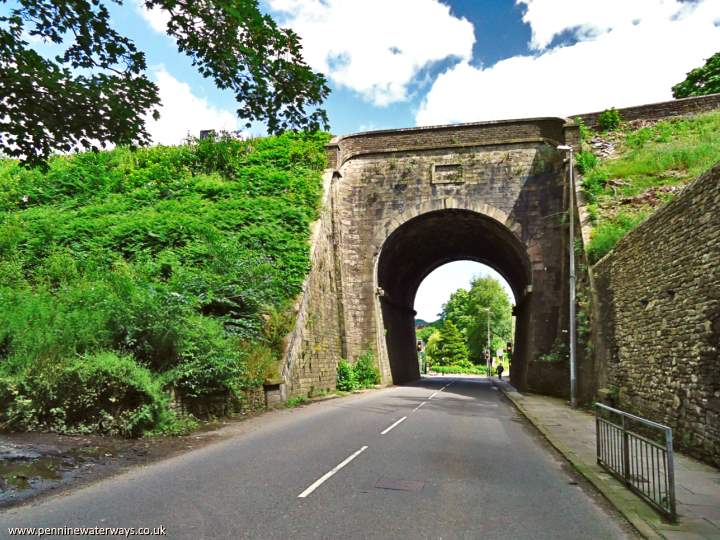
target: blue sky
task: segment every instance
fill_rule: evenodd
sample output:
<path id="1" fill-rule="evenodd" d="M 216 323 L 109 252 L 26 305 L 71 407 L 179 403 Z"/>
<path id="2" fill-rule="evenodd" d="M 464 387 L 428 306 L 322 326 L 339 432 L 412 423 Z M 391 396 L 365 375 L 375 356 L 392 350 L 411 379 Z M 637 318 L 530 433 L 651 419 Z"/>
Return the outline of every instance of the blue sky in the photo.
<path id="1" fill-rule="evenodd" d="M 293 28 L 302 38 L 304 54 L 310 66 L 326 74 L 333 92 L 326 104 L 334 135 L 366 130 L 538 116 L 560 116 L 671 99 L 671 87 L 718 50 L 720 42 L 720 0 L 261 0 L 261 6 L 282 25 Z M 233 95 L 220 91 L 195 71 L 187 57 L 177 51 L 174 41 L 163 34 L 168 17 L 160 10 L 146 11 L 139 0 L 126 0 L 124 6 L 111 5 L 111 16 L 116 29 L 132 38 L 146 54 L 150 75 L 158 83 L 162 105 L 160 121 L 148 121 L 148 130 L 156 143 L 177 144 L 189 133 L 196 135 L 202 129 L 238 129 L 245 123 L 236 117 Z M 422 318 L 433 319 L 449 293 L 447 284 L 466 286 L 479 268 L 472 263 L 458 263 L 437 269 L 419 291 L 416 306 Z M 33 42 L 40 52 L 50 54 L 60 52 L 47 44 Z M 264 135 L 263 125 L 253 125 L 248 134 Z"/>
<path id="2" fill-rule="evenodd" d="M 344 134 L 363 130 L 538 116 L 566 116 L 576 113 L 671 99 L 670 87 L 716 52 L 720 37 L 720 0 L 381 0 L 262 0 L 261 7 L 283 25 L 291 27 L 302 37 L 306 61 L 327 76 L 333 91 L 326 104 L 333 134 Z M 149 131 L 157 142 L 169 144 L 180 142 L 185 135 L 207 128 L 237 129 L 244 123 L 235 117 L 233 95 L 217 90 L 210 80 L 202 78 L 164 32 L 167 17 L 160 11 L 147 12 L 138 0 L 126 0 L 124 6 L 111 5 L 111 15 L 116 28 L 131 37 L 147 56 L 149 71 L 160 87 L 163 104 L 161 121 L 149 123 Z M 264 134 L 262 125 L 251 127 L 250 134 Z M 44 52 L 53 52 L 45 43 L 34 44 Z"/>
<path id="3" fill-rule="evenodd" d="M 262 7 L 284 26 L 292 27 L 302 37 L 306 61 L 327 76 L 333 92 L 326 104 L 333 133 L 342 134 L 364 130 L 547 115 L 564 115 L 671 99 L 671 86 L 684 78 L 685 73 L 716 52 L 720 37 L 720 2 L 716 0 L 481 0 L 263 0 Z M 114 23 L 147 52 L 148 64 L 161 89 L 165 115 L 151 130 L 157 141 L 169 143 L 201 128 L 238 128 L 232 95 L 216 90 L 211 81 L 202 78 L 163 32 L 166 19 L 161 11 L 147 12 L 134 0 L 127 0 L 125 6 L 112 8 Z M 255 126 L 250 132 L 261 135 L 263 126 Z"/>

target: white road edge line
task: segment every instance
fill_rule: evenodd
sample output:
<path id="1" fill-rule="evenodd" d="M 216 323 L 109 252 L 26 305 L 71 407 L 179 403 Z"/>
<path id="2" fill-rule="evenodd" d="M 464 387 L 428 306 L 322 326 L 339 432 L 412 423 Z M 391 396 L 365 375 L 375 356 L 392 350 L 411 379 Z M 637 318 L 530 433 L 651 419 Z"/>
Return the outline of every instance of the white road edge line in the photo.
<path id="1" fill-rule="evenodd" d="M 407 416 L 404 416 L 385 429 L 385 430 L 381 432 L 381 435 L 385 435 L 395 427 L 407 419 Z"/>
<path id="2" fill-rule="evenodd" d="M 298 498 L 306 498 L 321 485 L 349 463 L 368 448 L 368 446 L 364 446 L 351 455 L 331 470 L 317 480 L 299 495 Z"/>

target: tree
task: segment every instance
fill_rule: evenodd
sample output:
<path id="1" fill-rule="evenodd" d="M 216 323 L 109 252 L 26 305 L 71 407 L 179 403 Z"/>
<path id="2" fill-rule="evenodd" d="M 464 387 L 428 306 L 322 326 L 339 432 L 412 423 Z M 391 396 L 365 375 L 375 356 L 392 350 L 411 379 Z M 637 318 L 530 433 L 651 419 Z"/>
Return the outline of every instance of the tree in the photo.
<path id="1" fill-rule="evenodd" d="M 442 344 L 440 353 L 441 359 L 440 365 L 461 365 L 468 361 L 468 351 L 466 346 L 464 337 L 457 327 L 450 321 L 446 321 L 442 330 Z"/>
<path id="2" fill-rule="evenodd" d="M 442 307 L 441 320 L 444 321 L 451 320 L 466 337 L 468 330 L 474 323 L 474 317 L 470 292 L 468 290 L 460 288 L 453 292 L 448 300 Z"/>
<path id="3" fill-rule="evenodd" d="M 146 75 L 145 54 L 129 39 L 112 29 L 107 3 L 122 4 L 122 0 L 16 0 L 8 14 L 0 17 L 0 152 L 30 165 L 44 165 L 53 151 L 67 152 L 77 148 L 96 149 L 109 143 L 127 145 L 149 143 L 149 137 L 144 124 L 145 115 L 159 116 L 158 88 Z M 161 8 L 168 13 L 167 34 L 175 39 L 179 50 L 188 55 L 203 76 L 213 79 L 218 88 L 233 91 L 238 105 L 237 113 L 249 126 L 252 121 L 265 121 L 270 134 L 291 129 L 315 130 L 328 125 L 327 114 L 319 106 L 330 93 L 325 78 L 311 70 L 302 59 L 300 39 L 292 30 L 279 28 L 270 16 L 260 13 L 257 0 L 143 0 L 147 8 Z M 28 37 L 68 45 L 64 52 L 53 59 L 44 58 L 29 46 Z"/>
<path id="4" fill-rule="evenodd" d="M 477 364 L 485 364 L 483 352 L 487 347 L 487 307 L 490 311 L 491 349 L 505 348 L 506 341 L 510 340 L 512 335 L 512 310 L 510 298 L 500 282 L 492 277 L 478 277 L 473 280 L 469 291 L 460 289 L 453 293 L 448 301 L 443 307 L 442 319 L 453 322 L 460 330 L 465 337 L 470 360 Z"/>
<path id="5" fill-rule="evenodd" d="M 673 86 L 672 90 L 674 98 L 682 98 L 694 96 L 706 95 L 716 93 L 720 93 L 720 51 L 708 59 L 704 66 L 694 69 L 688 73 L 685 80 Z"/>
<path id="6" fill-rule="evenodd" d="M 427 339 L 425 350 L 426 360 L 429 365 L 438 364 L 439 366 L 442 362 L 441 354 L 442 344 L 442 335 L 440 331 L 434 328 L 433 331 Z"/>

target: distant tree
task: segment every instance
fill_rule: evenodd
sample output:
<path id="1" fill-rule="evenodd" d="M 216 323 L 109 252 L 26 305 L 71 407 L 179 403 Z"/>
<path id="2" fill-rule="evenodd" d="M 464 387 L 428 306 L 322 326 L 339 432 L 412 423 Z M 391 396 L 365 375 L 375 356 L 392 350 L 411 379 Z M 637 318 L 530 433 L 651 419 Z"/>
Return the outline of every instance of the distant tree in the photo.
<path id="1" fill-rule="evenodd" d="M 444 321 L 451 320 L 466 337 L 469 329 L 474 323 L 474 316 L 470 291 L 461 288 L 453 292 L 448 300 L 442 307 L 441 320 Z"/>
<path id="2" fill-rule="evenodd" d="M 421 340 L 426 344 L 433 333 L 438 329 L 431 325 L 427 325 L 416 329 L 416 339 Z"/>
<path id="3" fill-rule="evenodd" d="M 446 321 L 441 332 L 442 338 L 441 352 L 440 353 L 441 358 L 440 365 L 459 365 L 468 362 L 468 351 L 465 342 L 465 338 L 456 326 L 450 321 Z"/>
<path id="4" fill-rule="evenodd" d="M 438 329 L 433 329 L 426 342 L 425 349 L 426 359 L 429 365 L 434 365 L 432 364 L 441 365 L 442 334 Z"/>
<path id="5" fill-rule="evenodd" d="M 465 338 L 471 362 L 480 364 L 484 363 L 483 351 L 487 348 L 487 321 L 488 313 L 485 308 L 490 308 L 491 346 L 493 350 L 505 347 L 505 342 L 511 339 L 512 331 L 512 307 L 509 296 L 499 281 L 491 277 L 478 277 L 473 280 L 469 291 L 460 289 L 453 293 L 448 301 L 443 307 L 442 319 L 452 321 L 460 330 Z"/>
<path id="6" fill-rule="evenodd" d="M 157 86 L 147 78 L 145 56 L 132 41 L 112 28 L 107 4 L 123 4 L 120 0 L 1 0 L 0 5 L 9 4 L 0 21 L 0 153 L 19 158 L 27 165 L 44 165 L 52 152 L 117 144 L 143 144 L 150 141 L 143 121 L 146 113 L 158 118 L 160 101 Z M 144 0 L 145 7 L 163 9 L 168 15 L 167 34 L 174 38 L 180 51 L 187 54 L 202 75 L 213 80 L 219 89 L 232 91 L 238 104 L 237 112 L 249 128 L 251 120 L 265 121 L 270 134 L 291 129 L 315 130 L 328 125 L 327 114 L 319 106 L 329 93 L 325 78 L 311 69 L 302 59 L 300 39 L 293 31 L 278 27 L 271 17 L 261 13 L 257 0 Z M 30 47 L 28 37 L 67 46 L 63 54 L 48 60 Z"/>
<path id="7" fill-rule="evenodd" d="M 673 86 L 672 90 L 674 98 L 683 98 L 693 96 L 707 95 L 714 93 L 720 93 L 720 51 L 708 59 L 704 65 L 689 72 L 685 80 Z"/>

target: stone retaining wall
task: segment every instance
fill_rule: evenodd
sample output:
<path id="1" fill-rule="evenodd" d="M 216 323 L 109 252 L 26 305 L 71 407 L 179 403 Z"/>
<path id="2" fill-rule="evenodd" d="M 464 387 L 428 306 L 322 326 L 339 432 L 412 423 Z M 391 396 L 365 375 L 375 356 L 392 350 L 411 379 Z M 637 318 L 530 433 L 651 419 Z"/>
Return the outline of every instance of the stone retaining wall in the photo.
<path id="1" fill-rule="evenodd" d="M 715 465 L 720 466 L 720 317 L 720 171 L 719 165 L 685 188 L 681 194 L 621 240 L 612 252 L 595 265 L 592 270 L 595 292 L 594 311 L 594 340 L 598 381 L 606 386 L 604 395 L 615 401 L 620 408 L 670 426 L 674 429 L 677 447 Z"/>
<path id="2" fill-rule="evenodd" d="M 341 357 L 345 356 L 341 323 L 341 297 L 336 265 L 334 243 L 338 241 L 333 232 L 333 180 L 332 171 L 326 170 L 324 177 L 324 194 L 323 207 L 320 218 L 314 225 L 311 243 L 311 267 L 297 306 L 297 316 L 295 328 L 289 337 L 282 372 L 285 385 L 283 398 L 302 395 L 306 396 L 323 391 L 334 390 L 336 385 L 336 366 Z"/>
<path id="3" fill-rule="evenodd" d="M 720 109 L 720 93 L 688 98 L 617 109 L 624 121 L 640 120 L 658 120 L 669 117 L 696 114 L 713 110 Z M 597 127 L 600 112 L 596 112 L 573 115 L 569 118 L 573 119 L 580 117 L 587 126 L 593 128 Z"/>

